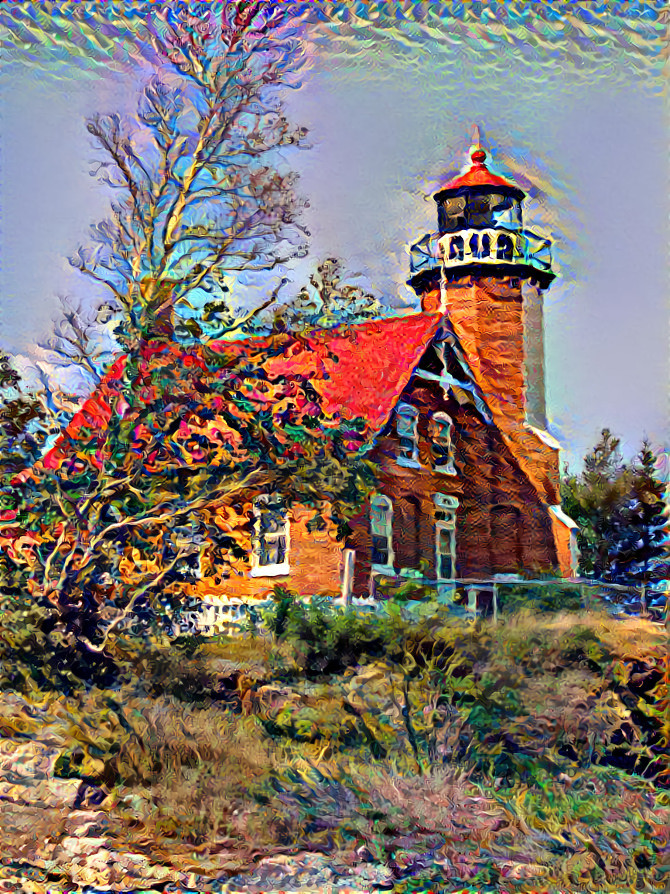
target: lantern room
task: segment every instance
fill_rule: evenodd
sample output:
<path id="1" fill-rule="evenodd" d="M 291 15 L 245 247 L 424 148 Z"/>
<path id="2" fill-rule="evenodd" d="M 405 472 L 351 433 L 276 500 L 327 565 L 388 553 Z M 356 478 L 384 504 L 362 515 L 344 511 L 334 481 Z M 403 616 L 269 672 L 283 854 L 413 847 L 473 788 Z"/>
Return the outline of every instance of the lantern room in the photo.
<path id="1" fill-rule="evenodd" d="M 523 227 L 522 207 L 525 193 L 519 186 L 488 169 L 486 151 L 478 145 L 472 151 L 468 170 L 444 184 L 434 195 L 438 213 L 438 232 L 426 235 L 410 249 L 411 285 L 420 292 L 432 283 L 439 271 L 447 281 L 467 274 L 512 276 L 537 280 L 543 289 L 555 278 L 551 268 L 551 245 L 548 239 Z"/>
<path id="2" fill-rule="evenodd" d="M 471 167 L 466 173 L 448 182 L 434 196 L 438 209 L 438 227 L 440 234 L 455 232 L 459 230 L 488 228 L 497 226 L 512 230 L 520 230 L 522 226 L 521 203 L 525 195 L 519 187 L 490 172 L 486 165 L 486 152 L 478 147 L 471 154 Z"/>

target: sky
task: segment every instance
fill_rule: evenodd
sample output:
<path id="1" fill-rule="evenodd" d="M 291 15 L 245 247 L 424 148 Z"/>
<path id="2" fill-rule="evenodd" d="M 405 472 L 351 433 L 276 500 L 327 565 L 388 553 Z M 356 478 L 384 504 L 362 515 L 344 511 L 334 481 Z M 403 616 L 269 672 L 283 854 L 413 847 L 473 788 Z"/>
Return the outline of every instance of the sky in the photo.
<path id="1" fill-rule="evenodd" d="M 659 449 L 670 443 L 670 305 L 668 297 L 668 106 L 658 52 L 663 44 L 662 3 L 373 3 L 311 3 L 314 14 L 303 33 L 306 60 L 299 87 L 285 92 L 289 119 L 309 128 L 312 148 L 286 160 L 301 175 L 300 192 L 310 200 L 305 219 L 311 234 L 311 261 L 339 255 L 395 308 L 415 309 L 415 297 L 405 283 L 409 275 L 408 245 L 436 227 L 435 204 L 431 197 L 437 186 L 466 163 L 473 123 L 479 125 L 492 169 L 518 180 L 531 194 L 525 208 L 525 225 L 551 236 L 557 278 L 545 294 L 546 381 L 549 424 L 573 467 L 606 425 L 621 437 L 625 455 L 633 454 L 646 434 Z M 0 347 L 25 356 L 49 331 L 60 293 L 88 299 L 91 289 L 68 267 L 67 258 L 86 238 L 88 226 L 105 215 L 108 197 L 90 173 L 95 155 L 84 119 L 95 112 L 133 111 L 138 91 L 151 73 L 128 62 L 106 64 L 61 53 L 24 54 L 5 36 L 0 69 Z M 292 275 L 298 285 L 306 272 L 305 264 Z"/>

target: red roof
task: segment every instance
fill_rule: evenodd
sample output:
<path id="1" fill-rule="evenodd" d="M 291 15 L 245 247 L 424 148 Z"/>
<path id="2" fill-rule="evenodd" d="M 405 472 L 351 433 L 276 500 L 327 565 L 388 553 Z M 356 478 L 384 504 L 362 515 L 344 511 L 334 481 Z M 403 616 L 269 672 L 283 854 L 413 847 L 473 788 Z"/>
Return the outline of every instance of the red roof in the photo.
<path id="1" fill-rule="evenodd" d="M 266 372 L 273 376 L 296 374 L 314 376 L 314 384 L 321 395 L 324 412 L 331 414 L 338 413 L 348 419 L 363 418 L 372 431 L 378 431 L 390 415 L 415 367 L 437 330 L 441 317 L 435 314 L 413 313 L 315 333 L 305 338 L 290 339 L 282 354 L 269 357 L 264 365 Z M 123 355 L 111 366 L 94 395 L 87 399 L 67 427 L 68 441 L 77 440 L 84 429 L 104 430 L 112 415 L 112 406 L 122 415 L 124 406 L 118 390 L 118 380 L 122 377 L 126 359 Z M 269 340 L 263 337 L 254 337 L 241 341 L 220 341 L 207 344 L 209 352 L 262 353 Z M 43 459 L 45 467 L 55 469 L 71 453 L 67 443 L 60 439 Z M 202 362 L 187 345 L 169 347 L 182 363 Z"/>
<path id="2" fill-rule="evenodd" d="M 521 199 L 525 194 L 516 184 L 490 172 L 485 163 L 486 159 L 486 152 L 480 148 L 476 148 L 471 155 L 471 166 L 467 172 L 452 179 L 442 186 L 435 196 L 436 201 L 445 194 L 473 188 L 489 187 L 494 188 L 502 188 L 505 192 L 514 191 Z"/>

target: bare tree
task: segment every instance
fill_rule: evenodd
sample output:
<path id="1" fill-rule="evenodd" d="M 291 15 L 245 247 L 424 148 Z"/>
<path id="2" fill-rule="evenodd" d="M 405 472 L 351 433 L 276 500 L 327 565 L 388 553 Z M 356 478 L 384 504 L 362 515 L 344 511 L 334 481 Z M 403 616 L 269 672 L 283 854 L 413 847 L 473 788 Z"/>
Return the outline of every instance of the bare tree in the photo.
<path id="1" fill-rule="evenodd" d="M 295 175 L 274 165 L 280 149 L 301 144 L 305 131 L 290 128 L 273 88 L 279 84 L 298 48 L 283 5 L 264 1 L 248 3 L 241 0 L 219 5 L 192 3 L 163 6 L 149 30 L 150 42 L 163 67 L 142 92 L 136 118 L 127 120 L 118 115 L 95 116 L 87 125 L 102 154 L 97 170 L 101 179 L 119 193 L 110 217 L 93 227 L 93 245 L 80 249 L 71 261 L 85 276 L 107 287 L 124 314 L 124 339 L 128 345 L 139 338 L 166 334 L 173 306 L 203 303 L 229 309 L 226 279 L 231 273 L 269 269 L 305 252 L 305 232 L 299 221 L 301 203 L 295 192 Z"/>
<path id="2" fill-rule="evenodd" d="M 60 393 L 64 390 L 61 384 L 55 381 L 54 373 L 61 372 L 68 374 L 77 373 L 82 380 L 85 390 L 89 391 L 99 384 L 106 370 L 120 347 L 114 338 L 114 322 L 119 313 L 109 302 L 101 302 L 87 307 L 68 298 L 60 296 L 61 316 L 55 323 L 53 333 L 38 345 L 43 356 L 43 362 L 39 362 L 39 367 L 46 377 L 49 390 Z"/>

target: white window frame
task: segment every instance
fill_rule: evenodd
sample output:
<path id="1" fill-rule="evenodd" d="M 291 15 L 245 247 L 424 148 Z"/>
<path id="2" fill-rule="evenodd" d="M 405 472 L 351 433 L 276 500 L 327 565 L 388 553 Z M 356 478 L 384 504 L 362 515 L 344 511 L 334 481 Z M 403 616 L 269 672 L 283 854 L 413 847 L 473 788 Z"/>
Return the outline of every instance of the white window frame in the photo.
<path id="1" fill-rule="evenodd" d="M 276 532 L 261 532 L 261 519 L 264 507 L 271 501 L 275 503 L 281 502 L 278 497 L 266 495 L 258 497 L 254 500 L 253 506 L 254 518 L 254 532 L 252 536 L 251 566 L 250 577 L 265 577 L 285 575 L 290 574 L 290 522 L 288 511 L 285 506 L 280 510 L 283 514 L 284 524 L 282 529 Z M 266 564 L 261 564 L 262 540 L 279 540 L 282 536 L 285 541 L 284 561 L 280 563 Z"/>
<path id="2" fill-rule="evenodd" d="M 380 494 L 376 494 L 372 496 L 370 503 L 370 527 L 371 543 L 374 536 L 385 537 L 387 545 L 386 549 L 388 556 L 388 564 L 384 565 L 372 562 L 372 570 L 387 573 L 394 571 L 393 528 L 393 505 L 391 500 L 387 496 Z M 383 515 L 383 523 L 380 527 L 380 531 L 375 531 L 375 524 L 374 511 L 375 505 L 380 508 Z"/>
<path id="3" fill-rule="evenodd" d="M 452 434 L 454 426 L 452 418 L 446 412 L 436 412 L 431 419 L 431 435 L 432 447 L 438 443 L 438 439 L 446 443 L 448 448 L 446 454 L 447 458 L 445 464 L 438 464 L 436 455 L 433 449 L 433 470 L 441 474 L 447 474 L 452 475 L 456 474 L 454 462 L 454 447 Z M 439 427 L 441 431 L 447 433 L 438 436 L 436 429 Z"/>
<path id="4" fill-rule="evenodd" d="M 187 550 L 177 564 L 177 569 L 184 573 L 179 566 L 190 557 L 197 555 L 197 564 L 196 568 L 191 568 L 194 581 L 202 580 L 203 576 L 202 564 L 205 541 L 202 535 L 197 532 L 197 526 L 194 524 L 185 524 L 177 526 L 173 529 L 173 542 L 174 548 L 178 550 L 183 549 Z"/>
<path id="5" fill-rule="evenodd" d="M 418 427 L 419 412 L 417 408 L 407 403 L 400 403 L 396 409 L 396 434 L 399 440 L 397 461 L 399 465 L 416 468 L 420 467 L 419 458 Z M 402 442 L 404 438 L 412 441 L 411 455 L 406 455 Z"/>
<path id="6" fill-rule="evenodd" d="M 436 579 L 441 582 L 454 580 L 456 573 L 456 525 L 457 511 L 459 503 L 456 497 L 443 494 L 434 494 L 434 500 L 436 517 L 435 524 L 435 547 Z M 449 533 L 450 554 L 452 577 L 441 577 L 441 561 L 443 554 L 441 550 L 442 535 L 445 531 Z M 440 518 L 438 513 L 445 517 Z"/>

